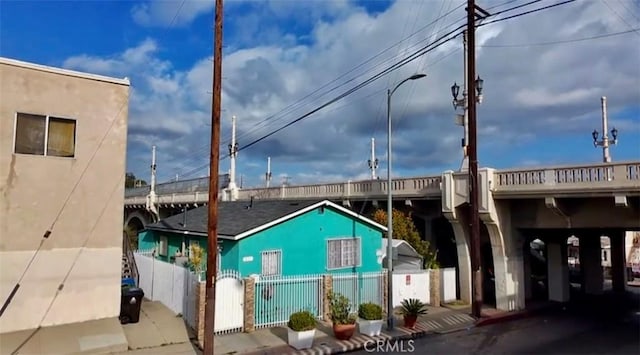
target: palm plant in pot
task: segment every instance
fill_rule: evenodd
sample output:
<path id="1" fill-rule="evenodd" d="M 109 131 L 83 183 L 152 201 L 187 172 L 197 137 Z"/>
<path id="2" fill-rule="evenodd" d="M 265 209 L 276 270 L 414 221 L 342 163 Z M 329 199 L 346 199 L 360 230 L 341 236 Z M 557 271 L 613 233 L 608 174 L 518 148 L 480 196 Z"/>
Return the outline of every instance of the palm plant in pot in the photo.
<path id="1" fill-rule="evenodd" d="M 335 337 L 339 340 L 349 340 L 355 331 L 356 321 L 356 315 L 350 313 L 350 306 L 349 299 L 340 293 L 332 293 L 328 296 L 330 304 L 330 317 L 333 324 L 333 329 Z"/>
<path id="2" fill-rule="evenodd" d="M 380 335 L 381 330 L 383 322 L 383 311 L 381 306 L 374 303 L 368 302 L 360 305 L 358 309 L 358 322 L 359 332 L 372 337 Z"/>
<path id="3" fill-rule="evenodd" d="M 301 311 L 290 314 L 288 324 L 288 344 L 298 350 L 311 348 L 312 347 L 315 334 L 316 324 L 316 318 L 308 311 Z"/>
<path id="4" fill-rule="evenodd" d="M 401 307 L 399 313 L 403 316 L 404 320 L 404 324 L 406 328 L 414 329 L 418 316 L 427 314 L 426 304 L 422 302 L 418 299 L 406 299 L 401 302 Z"/>

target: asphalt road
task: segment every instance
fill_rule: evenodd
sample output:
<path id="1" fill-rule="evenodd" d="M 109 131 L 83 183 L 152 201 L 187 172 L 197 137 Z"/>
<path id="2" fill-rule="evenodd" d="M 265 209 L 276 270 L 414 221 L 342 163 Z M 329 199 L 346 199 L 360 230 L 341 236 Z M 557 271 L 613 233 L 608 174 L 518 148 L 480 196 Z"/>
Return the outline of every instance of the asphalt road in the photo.
<path id="1" fill-rule="evenodd" d="M 524 319 L 485 326 L 443 335 L 433 335 L 411 341 L 405 340 L 395 344 L 384 345 L 370 344 L 362 351 L 355 354 L 385 353 L 390 354 L 405 354 L 409 353 L 424 354 L 636 354 L 640 353 L 640 314 L 634 312 L 614 317 L 593 316 L 582 312 L 557 311 L 552 313 Z"/>

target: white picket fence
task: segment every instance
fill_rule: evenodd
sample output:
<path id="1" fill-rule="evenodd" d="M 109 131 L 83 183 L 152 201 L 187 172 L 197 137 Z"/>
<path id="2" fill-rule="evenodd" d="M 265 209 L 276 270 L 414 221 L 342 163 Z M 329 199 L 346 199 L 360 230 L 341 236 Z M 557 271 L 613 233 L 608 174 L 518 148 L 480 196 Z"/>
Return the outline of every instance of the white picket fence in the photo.
<path id="1" fill-rule="evenodd" d="M 159 301 L 174 312 L 183 316 L 189 326 L 196 328 L 196 311 L 197 301 L 196 293 L 199 277 L 189 270 L 181 266 L 161 261 L 154 258 L 149 253 L 135 251 L 134 255 L 139 274 L 139 286 L 144 292 L 145 298 L 154 301 Z"/>

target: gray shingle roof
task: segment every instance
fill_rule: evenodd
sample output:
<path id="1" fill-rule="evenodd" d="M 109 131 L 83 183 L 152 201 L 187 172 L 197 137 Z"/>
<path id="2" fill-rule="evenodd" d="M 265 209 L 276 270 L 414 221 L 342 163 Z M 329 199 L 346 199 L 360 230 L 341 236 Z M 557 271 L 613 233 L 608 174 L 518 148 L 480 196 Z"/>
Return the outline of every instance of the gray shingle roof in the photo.
<path id="1" fill-rule="evenodd" d="M 258 200 L 254 200 L 251 208 L 247 208 L 251 203 L 248 201 L 218 202 L 218 222 L 217 231 L 219 236 L 234 236 L 278 219 L 319 202 L 323 200 L 306 200 L 302 201 L 282 200 L 272 201 Z M 207 206 L 202 206 L 186 212 L 186 226 L 182 225 L 185 220 L 184 213 L 177 214 L 150 225 L 146 226 L 146 229 L 158 230 L 186 231 L 206 234 L 208 231 L 208 210 Z"/>

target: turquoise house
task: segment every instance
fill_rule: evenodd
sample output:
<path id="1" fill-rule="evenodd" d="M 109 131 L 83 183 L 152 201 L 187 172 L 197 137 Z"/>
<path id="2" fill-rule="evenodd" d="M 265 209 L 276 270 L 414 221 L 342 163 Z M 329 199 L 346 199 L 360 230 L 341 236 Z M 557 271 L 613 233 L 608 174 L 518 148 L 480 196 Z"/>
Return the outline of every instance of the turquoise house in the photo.
<path id="1" fill-rule="evenodd" d="M 289 200 L 267 201 L 244 201 L 220 202 L 218 206 L 218 220 L 219 270 L 237 270 L 241 277 L 256 275 L 261 277 L 312 274 L 345 273 L 381 271 L 382 237 L 386 227 L 328 200 L 317 201 L 293 201 Z M 188 258 L 190 244 L 198 244 L 207 252 L 207 233 L 208 213 L 206 205 L 149 225 L 139 234 L 139 249 L 154 249 L 156 257 L 165 261 L 184 263 Z"/>

